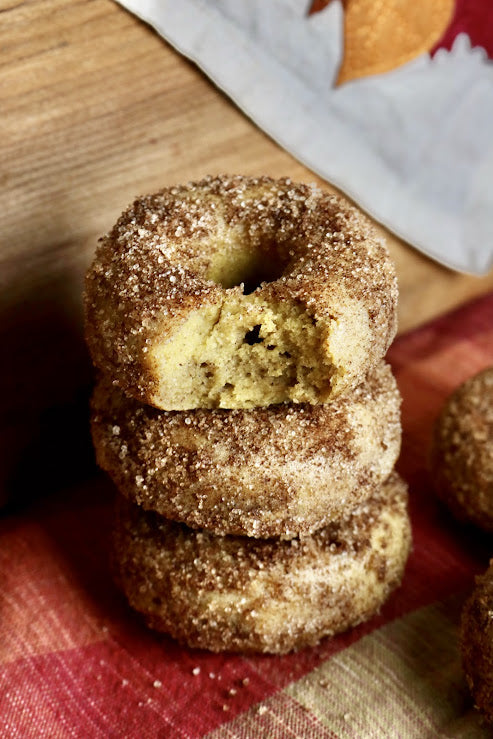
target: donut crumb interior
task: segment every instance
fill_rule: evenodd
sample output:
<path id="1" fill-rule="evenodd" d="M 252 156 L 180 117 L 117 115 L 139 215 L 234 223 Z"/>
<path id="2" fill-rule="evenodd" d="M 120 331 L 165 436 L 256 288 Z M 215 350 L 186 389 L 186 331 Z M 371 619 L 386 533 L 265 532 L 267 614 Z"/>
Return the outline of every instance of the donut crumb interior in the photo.
<path id="1" fill-rule="evenodd" d="M 155 342 L 149 353 L 149 367 L 158 384 L 155 395 L 160 408 L 185 409 L 194 407 L 245 408 L 268 405 L 288 401 L 313 403 L 330 392 L 331 380 L 335 370 L 329 353 L 320 351 L 321 346 L 327 345 L 328 333 L 326 325 L 322 326 L 299 306 L 294 303 L 268 301 L 257 292 L 244 294 L 244 285 L 225 290 L 223 303 L 205 306 L 193 312 L 171 338 Z"/>

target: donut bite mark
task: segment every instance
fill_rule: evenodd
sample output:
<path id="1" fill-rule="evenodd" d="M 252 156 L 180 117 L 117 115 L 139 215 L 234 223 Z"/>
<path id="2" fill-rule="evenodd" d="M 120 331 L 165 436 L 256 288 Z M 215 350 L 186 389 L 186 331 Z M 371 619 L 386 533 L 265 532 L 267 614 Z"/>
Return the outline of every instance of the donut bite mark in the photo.
<path id="1" fill-rule="evenodd" d="M 287 541 L 216 535 L 203 531 L 196 531 L 141 509 L 122 498 L 118 500 L 114 544 L 114 566 L 116 579 L 132 607 L 141 613 L 150 627 L 169 634 L 188 646 L 220 651 L 260 652 L 281 654 L 315 644 L 323 637 L 341 632 L 369 618 L 378 611 L 392 590 L 400 584 L 409 550 L 411 537 L 407 508 L 407 493 L 405 483 L 394 473 L 371 498 L 346 517 L 305 538 Z"/>
<path id="2" fill-rule="evenodd" d="M 431 456 L 431 472 L 436 492 L 458 519 L 470 521 L 487 532 L 493 532 L 493 368 L 488 368 L 469 379 L 455 390 L 445 404 L 435 425 Z"/>
<path id="3" fill-rule="evenodd" d="M 355 386 L 382 359 L 395 333 L 397 290 L 395 272 L 386 249 L 367 219 L 343 199 L 288 180 L 222 176 L 164 190 L 139 199 L 123 214 L 109 235 L 102 239 L 86 281 L 86 337 L 94 363 L 111 377 L 128 395 L 167 411 L 200 408 L 250 408 L 288 402 L 323 403 Z"/>
<path id="4" fill-rule="evenodd" d="M 96 387 L 92 401 L 91 427 L 98 464 L 108 472 L 123 495 L 146 508 L 195 528 L 204 528 L 214 532 L 261 537 L 278 536 L 288 538 L 310 533 L 336 519 L 369 497 L 390 473 L 399 454 L 401 437 L 400 396 L 390 368 L 383 362 L 353 391 L 325 405 L 283 404 L 269 408 L 225 410 L 160 411 L 127 397 L 103 378 Z"/>

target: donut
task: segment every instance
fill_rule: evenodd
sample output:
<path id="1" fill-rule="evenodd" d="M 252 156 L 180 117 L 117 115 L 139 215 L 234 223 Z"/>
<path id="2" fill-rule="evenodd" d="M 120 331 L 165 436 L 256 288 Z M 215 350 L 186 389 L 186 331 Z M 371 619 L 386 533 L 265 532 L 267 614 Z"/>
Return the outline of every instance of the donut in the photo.
<path id="1" fill-rule="evenodd" d="M 395 333 L 397 292 L 395 271 L 386 247 L 367 218 L 340 197 L 323 193 L 315 187 L 266 177 L 218 176 L 182 186 L 170 187 L 136 200 L 101 242 L 86 278 L 85 305 L 87 343 L 95 365 L 111 377 L 128 395 L 166 411 L 199 408 L 249 408 L 287 402 L 323 403 L 360 383 L 368 370 L 382 359 Z"/>
<path id="2" fill-rule="evenodd" d="M 464 606 L 461 617 L 460 644 L 463 666 L 469 688 L 474 699 L 476 707 L 485 715 L 489 722 L 493 722 L 493 559 L 486 573 L 476 578 L 475 586 Z"/>
<path id="3" fill-rule="evenodd" d="M 142 614 L 151 628 L 168 634 L 188 646 L 217 651 L 284 653 L 317 643 L 323 637 L 341 632 L 373 616 L 401 580 L 410 545 L 410 526 L 407 511 L 407 490 L 402 480 L 394 473 L 374 495 L 351 513 L 308 537 L 288 541 L 219 535 L 191 529 L 144 510 L 120 496 L 117 505 L 113 555 L 115 576 L 131 607 Z"/>
<path id="4" fill-rule="evenodd" d="M 161 411 L 128 398 L 103 377 L 97 385 L 92 400 L 92 433 L 98 464 L 109 473 L 118 488 L 125 496 L 144 507 L 194 528 L 204 528 L 214 532 L 261 537 L 281 536 L 287 538 L 312 532 L 361 502 L 390 474 L 401 448 L 400 396 L 390 368 L 382 362 L 357 389 L 324 405 L 287 404 L 255 409 L 199 409 L 188 411 Z"/>
<path id="5" fill-rule="evenodd" d="M 474 376 L 458 387 L 445 404 L 435 425 L 431 456 L 431 470 L 435 489 L 439 498 L 444 501 L 458 519 L 471 522 L 487 532 L 493 532 L 493 366 Z"/>

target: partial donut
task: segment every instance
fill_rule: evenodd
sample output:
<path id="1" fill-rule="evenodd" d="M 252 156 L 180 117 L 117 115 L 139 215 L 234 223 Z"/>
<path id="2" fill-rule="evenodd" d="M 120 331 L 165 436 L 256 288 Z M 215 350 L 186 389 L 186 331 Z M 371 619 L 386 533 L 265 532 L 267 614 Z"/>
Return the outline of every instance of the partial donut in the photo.
<path id="1" fill-rule="evenodd" d="M 216 535 L 191 529 L 141 509 L 123 498 L 119 499 L 114 544 L 114 561 L 117 581 L 134 609 L 143 614 L 150 627 L 169 634 L 188 646 L 220 651 L 283 653 L 317 643 L 323 637 L 341 632 L 369 618 L 377 612 L 392 590 L 400 583 L 410 545 L 410 526 L 406 506 L 407 497 L 406 486 L 394 473 L 375 495 L 342 520 L 319 531 L 310 537 L 288 541 Z"/>
<path id="2" fill-rule="evenodd" d="M 395 272 L 387 250 L 366 217 L 339 197 L 284 179 L 223 176 L 164 190 L 136 200 L 102 241 L 87 276 L 85 299 L 87 341 L 94 363 L 112 378 L 127 394 L 164 410 L 199 408 L 249 408 L 289 401 L 315 403 L 325 402 L 361 382 L 367 370 L 381 361 L 395 333 L 397 292 Z"/>
<path id="3" fill-rule="evenodd" d="M 224 410 L 160 411 L 128 398 L 103 378 L 96 387 L 92 402 L 92 435 L 99 465 L 108 472 L 121 492 L 130 499 L 171 519 L 218 533 L 240 534 L 260 537 L 279 536 L 287 538 L 312 532 L 362 502 L 390 474 L 401 448 L 400 396 L 390 368 L 382 362 L 357 389 L 327 405 L 289 404 L 249 410 Z"/>
<path id="4" fill-rule="evenodd" d="M 431 467 L 436 493 L 459 519 L 468 520 L 488 532 L 493 532 L 493 368 L 488 368 L 465 382 L 451 395 L 444 407 L 435 427 L 431 458 Z"/>
<path id="5" fill-rule="evenodd" d="M 491 560 L 489 568 L 484 575 L 477 577 L 475 587 L 463 609 L 461 621 L 461 649 L 463 665 L 468 685 L 476 705 L 489 721 L 493 723 L 493 560 Z"/>

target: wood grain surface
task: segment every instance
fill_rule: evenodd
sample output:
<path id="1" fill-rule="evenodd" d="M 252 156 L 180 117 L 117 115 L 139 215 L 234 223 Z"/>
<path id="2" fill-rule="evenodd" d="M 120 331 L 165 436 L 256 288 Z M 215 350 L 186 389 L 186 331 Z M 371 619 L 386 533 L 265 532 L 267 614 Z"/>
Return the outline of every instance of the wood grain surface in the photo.
<path id="1" fill-rule="evenodd" d="M 61 486 L 90 469 L 91 454 L 87 439 L 87 390 L 92 375 L 82 338 L 81 303 L 82 280 L 99 236 L 110 228 L 121 211 L 136 195 L 170 184 L 221 172 L 289 176 L 295 180 L 317 182 L 317 177 L 256 128 L 196 67 L 184 59 L 151 30 L 110 0 L 0 0 L 0 275 L 1 283 L 0 318 L 2 405 L 0 440 L 4 453 L 0 473 L 0 501 L 13 493 L 24 495 Z M 400 329 L 405 330 L 493 287 L 493 274 L 481 279 L 454 273 L 433 263 L 396 238 L 387 234 L 400 279 Z"/>

